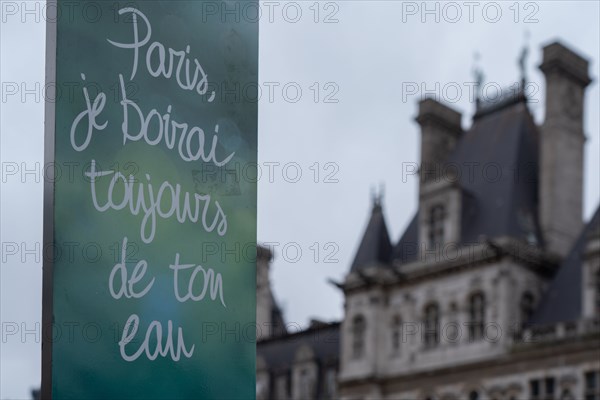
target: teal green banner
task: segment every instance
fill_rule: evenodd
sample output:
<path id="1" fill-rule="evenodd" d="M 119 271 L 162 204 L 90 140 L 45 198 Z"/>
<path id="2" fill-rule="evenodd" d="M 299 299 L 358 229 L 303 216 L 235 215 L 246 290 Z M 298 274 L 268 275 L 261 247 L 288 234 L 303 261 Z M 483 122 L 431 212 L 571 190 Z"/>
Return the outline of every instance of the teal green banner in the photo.
<path id="1" fill-rule="evenodd" d="M 45 240 L 53 244 L 45 256 L 43 393 L 55 399 L 251 399 L 255 397 L 256 189 L 258 66 L 258 1 L 57 1 L 57 12 L 48 23 L 48 86 L 54 81 L 56 92 L 54 103 L 46 106 L 47 160 L 53 167 L 53 186 L 46 192 Z"/>

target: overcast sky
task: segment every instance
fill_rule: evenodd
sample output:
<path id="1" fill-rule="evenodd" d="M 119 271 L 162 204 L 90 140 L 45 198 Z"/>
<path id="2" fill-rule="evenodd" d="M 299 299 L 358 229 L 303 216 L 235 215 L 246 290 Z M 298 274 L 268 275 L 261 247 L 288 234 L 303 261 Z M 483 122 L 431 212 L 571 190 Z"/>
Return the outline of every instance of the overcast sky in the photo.
<path id="1" fill-rule="evenodd" d="M 480 3 L 470 10 L 459 1 L 454 8 L 431 2 L 427 7 L 440 13 L 422 15 L 421 2 L 366 1 L 321 2 L 316 7 L 312 1 L 285 6 L 286 2 L 271 2 L 272 20 L 264 3 L 260 31 L 260 84 L 274 87 L 272 99 L 266 88 L 259 104 L 259 161 L 264 173 L 259 183 L 258 234 L 259 242 L 277 242 L 271 276 L 276 297 L 284 311 L 286 320 L 305 326 L 311 317 L 333 321 L 342 318 L 342 296 L 326 279 L 342 280 L 349 268 L 370 213 L 370 187 L 385 184 L 384 210 L 392 238 L 396 242 L 416 209 L 417 183 L 415 177 L 402 178 L 402 164 L 419 162 L 419 131 L 414 119 L 420 94 L 406 94 L 407 86 L 435 90 L 437 82 L 441 97 L 463 113 L 463 125 L 468 128 L 474 106 L 468 97 L 475 52 L 480 54 L 479 64 L 487 82 L 507 87 L 520 80 L 517 60 L 529 31 L 527 69 L 533 101 L 530 106 L 538 123 L 543 121 L 544 81 L 537 68 L 541 60 L 541 46 L 558 39 L 590 60 L 590 73 L 595 80 L 586 92 L 585 132 L 587 136 L 585 166 L 584 215 L 587 220 L 599 202 L 599 63 L 599 7 L 597 1 L 520 3 L 516 8 L 512 2 Z M 44 3 L 38 5 L 39 13 L 27 14 L 21 9 L 25 3 L 2 1 L 1 54 L 1 80 L 3 88 L 0 122 L 3 175 L 1 190 L 1 243 L 26 243 L 29 249 L 42 241 L 42 180 L 28 174 L 24 183 L 19 176 L 4 176 L 9 165 L 25 163 L 28 168 L 43 162 L 43 99 L 29 94 L 23 103 L 20 95 L 4 96 L 7 82 L 32 88 L 44 82 L 45 29 L 42 14 Z M 40 385 L 40 334 L 6 336 L 9 324 L 35 331 L 41 317 L 41 264 L 32 257 L 7 256 L 3 253 L 0 277 L 2 336 L 0 356 L 0 398 L 28 398 L 30 388 Z M 295 91 L 300 86 L 303 95 L 295 102 Z M 293 183 L 298 165 L 303 176 Z M 463 93 L 442 89 L 460 86 Z"/>

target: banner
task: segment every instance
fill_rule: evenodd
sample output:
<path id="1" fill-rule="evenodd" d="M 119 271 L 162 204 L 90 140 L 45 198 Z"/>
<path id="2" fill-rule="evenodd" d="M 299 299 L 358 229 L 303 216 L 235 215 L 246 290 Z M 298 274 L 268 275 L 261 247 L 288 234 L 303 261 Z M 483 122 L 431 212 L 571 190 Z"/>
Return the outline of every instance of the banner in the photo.
<path id="1" fill-rule="evenodd" d="M 47 87 L 53 86 L 56 95 L 46 103 L 46 173 L 53 173 L 45 189 L 44 231 L 46 248 L 44 270 L 43 396 L 60 399 L 249 399 L 255 397 L 256 185 L 258 71 L 258 21 L 231 12 L 259 6 L 256 1 L 155 1 L 122 2 L 61 0 L 50 4 L 57 12 L 47 18 Z"/>

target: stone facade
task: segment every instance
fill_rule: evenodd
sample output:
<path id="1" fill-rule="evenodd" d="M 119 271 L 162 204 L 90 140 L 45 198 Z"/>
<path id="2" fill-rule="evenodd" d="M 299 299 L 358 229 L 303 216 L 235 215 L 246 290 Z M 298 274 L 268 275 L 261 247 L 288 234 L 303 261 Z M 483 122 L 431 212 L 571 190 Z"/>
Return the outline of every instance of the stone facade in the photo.
<path id="1" fill-rule="evenodd" d="M 417 121 L 422 129 L 422 161 L 430 164 L 420 170 L 419 209 L 397 244 L 390 242 L 380 198 L 374 202 L 371 218 L 345 281 L 336 284 L 345 295 L 344 318 L 339 324 L 316 323 L 304 332 L 292 333 L 281 332 L 258 343 L 257 389 L 260 399 L 441 400 L 600 400 L 600 209 L 586 225 L 582 222 L 583 136 L 584 87 L 590 82 L 587 61 L 558 42 L 545 46 L 542 67 L 547 83 L 546 118 L 541 128 L 533 123 L 524 93 L 492 104 L 480 104 L 471 128 L 463 133 L 458 112 L 429 98 L 421 103 Z M 467 165 L 493 165 L 500 171 L 499 178 L 475 177 L 460 169 Z M 271 308 L 275 305 L 260 299 L 272 299 L 259 293 L 259 307 Z"/>

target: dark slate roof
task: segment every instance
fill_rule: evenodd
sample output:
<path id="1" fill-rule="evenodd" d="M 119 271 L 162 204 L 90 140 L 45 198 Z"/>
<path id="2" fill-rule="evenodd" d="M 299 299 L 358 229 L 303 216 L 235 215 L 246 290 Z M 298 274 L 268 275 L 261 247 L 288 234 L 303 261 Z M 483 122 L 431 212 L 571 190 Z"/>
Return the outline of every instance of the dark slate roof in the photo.
<path id="1" fill-rule="evenodd" d="M 481 235 L 491 238 L 502 236 L 510 236 L 542 244 L 538 218 L 538 130 L 528 109 L 524 98 L 519 98 L 495 111 L 486 114 L 474 120 L 472 128 L 464 134 L 449 158 L 449 163 L 455 163 L 462 167 L 462 175 L 458 183 L 469 198 L 463 209 L 462 236 L 463 243 L 477 242 Z M 472 163 L 472 175 L 466 163 Z"/>
<path id="2" fill-rule="evenodd" d="M 392 258 L 401 262 L 402 263 L 408 263 L 413 261 L 417 258 L 418 232 L 418 225 L 419 213 L 417 212 L 414 216 L 397 244 L 393 250 Z"/>
<path id="3" fill-rule="evenodd" d="M 588 239 L 593 232 L 600 230 L 600 208 L 599 206 L 594 215 L 588 224 L 584 228 L 552 281 L 548 290 L 541 299 L 539 307 L 534 314 L 530 322 L 531 325 L 550 325 L 559 322 L 568 322 L 580 319 L 582 316 L 582 289 L 583 257 L 586 247 Z"/>
<path id="4" fill-rule="evenodd" d="M 508 236 L 543 245 L 538 219 L 538 130 L 527 107 L 525 97 L 519 96 L 477 114 L 470 129 L 462 135 L 448 158 L 446 165 L 460 168 L 461 174 L 457 181 L 463 195 L 463 204 L 461 234 L 461 243 L 472 243 L 479 242 L 482 236 L 491 239 L 502 236 Z M 394 248 L 392 257 L 404 263 L 413 261 L 416 257 L 416 251 L 418 239 L 418 212 Z"/>
<path id="5" fill-rule="evenodd" d="M 296 355 L 299 348 L 305 345 L 309 346 L 313 350 L 317 362 L 322 365 L 336 365 L 339 359 L 340 345 L 340 325 L 337 321 L 336 323 L 324 324 L 296 333 L 291 333 L 286 335 L 257 342 L 257 357 L 261 357 L 267 365 L 268 370 L 275 374 L 283 373 L 289 370 L 293 366 Z"/>
<path id="6" fill-rule="evenodd" d="M 374 203 L 370 219 L 351 267 L 351 271 L 356 271 L 370 266 L 379 265 L 388 265 L 392 252 L 392 246 L 384 218 L 381 204 L 377 199 Z"/>

